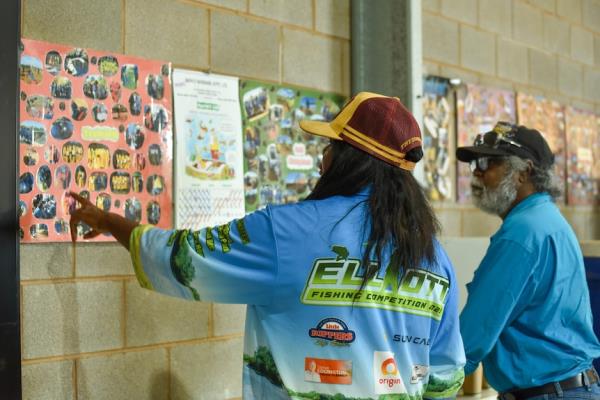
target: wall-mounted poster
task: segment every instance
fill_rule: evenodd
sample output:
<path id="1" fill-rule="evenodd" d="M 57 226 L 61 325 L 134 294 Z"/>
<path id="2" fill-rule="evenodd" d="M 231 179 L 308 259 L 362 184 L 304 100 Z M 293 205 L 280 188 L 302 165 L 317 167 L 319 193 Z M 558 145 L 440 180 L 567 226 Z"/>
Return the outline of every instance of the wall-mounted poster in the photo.
<path id="1" fill-rule="evenodd" d="M 303 119 L 330 121 L 339 111 L 345 100 L 344 96 L 254 81 L 240 81 L 240 88 L 243 128 L 245 206 L 247 213 L 268 204 L 280 204 L 297 201 L 307 196 L 314 187 L 319 177 L 319 170 L 322 157 L 322 150 L 329 140 L 303 132 L 299 127 L 299 121 Z"/>
<path id="2" fill-rule="evenodd" d="M 75 202 L 65 194 L 69 191 L 77 192 L 103 209 L 118 213 L 132 220 L 164 227 L 172 227 L 171 191 L 172 185 L 172 149 L 170 64 L 88 49 L 23 39 L 22 44 L 21 68 L 20 119 L 19 211 L 22 241 L 27 242 L 53 242 L 70 240 L 68 221 Z M 113 241 L 111 236 L 101 235 L 93 241 Z M 82 235 L 88 227 L 79 225 L 77 234 Z"/>
<path id="3" fill-rule="evenodd" d="M 423 138 L 425 155 L 424 160 L 425 189 L 430 199 L 435 201 L 453 199 L 453 190 L 454 172 L 452 167 L 454 158 L 453 153 L 453 139 L 455 135 L 453 106 L 454 102 L 448 79 L 432 76 L 427 76 L 424 81 L 423 102 Z"/>
<path id="4" fill-rule="evenodd" d="M 457 90 L 457 146 L 468 146 L 472 145 L 477 134 L 490 131 L 498 121 L 516 122 L 515 101 L 514 92 L 472 84 L 468 84 Z M 458 161 L 457 170 L 457 191 L 458 203 L 469 203 L 471 198 L 471 190 L 470 186 L 471 176 L 469 165 Z"/>
<path id="5" fill-rule="evenodd" d="M 517 93 L 517 107 L 518 123 L 527 127 L 535 129 L 541 132 L 555 156 L 555 173 L 559 183 L 561 191 L 565 194 L 566 176 L 566 147 L 565 124 L 564 106 L 555 101 L 549 100 L 540 96 L 535 96 L 523 93 Z M 565 198 L 563 195 L 563 203 Z"/>
<path id="6" fill-rule="evenodd" d="M 190 228 L 194 229 L 221 224 L 244 215 L 243 150 L 238 78 L 179 69 L 175 69 L 173 73 L 176 143 L 176 227 L 181 229 Z"/>
<path id="7" fill-rule="evenodd" d="M 567 158 L 567 201 L 569 205 L 595 205 L 600 204 L 600 145 L 600 138 L 598 117 L 590 112 L 567 106 L 566 112 Z"/>

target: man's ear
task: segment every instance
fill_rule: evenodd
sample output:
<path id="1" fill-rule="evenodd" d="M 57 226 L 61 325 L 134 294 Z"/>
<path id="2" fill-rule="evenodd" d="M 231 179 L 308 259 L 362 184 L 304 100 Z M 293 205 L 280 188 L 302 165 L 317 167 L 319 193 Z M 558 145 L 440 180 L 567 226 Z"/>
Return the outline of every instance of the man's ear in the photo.
<path id="1" fill-rule="evenodd" d="M 533 162 L 530 160 L 526 160 L 527 164 L 527 167 L 522 171 L 518 174 L 518 179 L 521 184 L 529 182 L 530 180 L 531 173 L 533 169 Z"/>

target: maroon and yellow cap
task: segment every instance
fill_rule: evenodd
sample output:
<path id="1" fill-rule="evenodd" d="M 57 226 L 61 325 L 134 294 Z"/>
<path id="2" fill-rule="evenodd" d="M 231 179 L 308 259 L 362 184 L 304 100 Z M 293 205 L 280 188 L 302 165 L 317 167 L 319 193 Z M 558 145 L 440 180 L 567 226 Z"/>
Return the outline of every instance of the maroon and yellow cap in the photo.
<path id="1" fill-rule="evenodd" d="M 405 154 L 414 148 L 422 146 L 422 142 L 420 129 L 414 117 L 396 97 L 390 97 L 368 92 L 360 92 L 351 99 L 331 122 L 324 122 L 304 120 L 300 122 L 300 127 L 306 132 L 336 140 L 342 140 L 394 166 L 410 171 L 414 169 L 415 163 L 405 159 Z"/>

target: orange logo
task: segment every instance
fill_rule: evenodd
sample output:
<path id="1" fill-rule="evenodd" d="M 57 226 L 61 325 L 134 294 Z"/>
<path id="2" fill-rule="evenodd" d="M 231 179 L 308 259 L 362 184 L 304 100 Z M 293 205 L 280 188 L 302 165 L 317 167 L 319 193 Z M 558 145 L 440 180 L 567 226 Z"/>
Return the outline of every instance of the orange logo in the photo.
<path id="1" fill-rule="evenodd" d="M 388 358 L 383 361 L 381 365 L 381 369 L 382 375 L 397 375 L 398 371 L 396 363 L 394 359 L 395 358 Z"/>

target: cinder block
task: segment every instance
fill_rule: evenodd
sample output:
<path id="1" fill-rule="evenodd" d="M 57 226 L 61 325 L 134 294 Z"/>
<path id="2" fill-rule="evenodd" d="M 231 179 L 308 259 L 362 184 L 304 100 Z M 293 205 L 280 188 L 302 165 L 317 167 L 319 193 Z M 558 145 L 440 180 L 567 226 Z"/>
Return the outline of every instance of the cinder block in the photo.
<path id="1" fill-rule="evenodd" d="M 582 4 L 583 24 L 588 28 L 596 32 L 596 33 L 600 32 L 600 0 L 584 0 Z"/>
<path id="2" fill-rule="evenodd" d="M 557 0 L 557 14 L 573 21 L 574 22 L 581 22 L 582 18 L 582 0 Z"/>
<path id="3" fill-rule="evenodd" d="M 594 38 L 594 63 L 596 66 L 600 66 L 600 35 L 596 35 Z"/>
<path id="4" fill-rule="evenodd" d="M 544 17 L 544 37 L 545 49 L 548 51 L 561 54 L 569 54 L 570 50 L 570 31 L 568 22 L 567 22 L 552 15 L 545 14 Z"/>
<path id="5" fill-rule="evenodd" d="M 76 276 L 80 277 L 89 276 L 133 275 L 134 271 L 132 265 L 130 254 L 124 247 L 117 243 L 78 243 L 76 246 L 77 257 L 76 258 Z M 70 248 L 71 245 L 64 245 Z"/>
<path id="6" fill-rule="evenodd" d="M 422 0 L 422 4 L 423 10 L 427 10 L 435 12 L 439 12 L 441 9 L 441 0 Z"/>
<path id="7" fill-rule="evenodd" d="M 461 27 L 461 65 L 467 68 L 491 75 L 495 75 L 496 59 L 496 46 L 495 35 L 491 33 L 479 30 L 463 25 Z"/>
<path id="8" fill-rule="evenodd" d="M 277 26 L 248 19 L 235 15 L 225 14 L 214 11 L 211 14 L 211 66 L 214 70 L 228 74 L 277 81 L 279 80 L 279 49 L 280 45 L 279 30 Z"/>
<path id="9" fill-rule="evenodd" d="M 423 61 L 422 66 L 423 75 L 440 75 L 440 68 L 438 64 L 433 62 L 425 61 Z"/>
<path id="10" fill-rule="evenodd" d="M 224 341 L 216 341 L 195 345 L 178 346 L 171 350 L 171 394 L 173 399 L 224 399 L 242 396 L 241 382 L 242 378 L 243 347 L 241 337 Z"/>
<path id="11" fill-rule="evenodd" d="M 558 88 L 560 93 L 570 96 L 577 97 L 581 97 L 583 94 L 583 68 L 580 64 L 565 58 L 558 58 Z"/>
<path id="12" fill-rule="evenodd" d="M 477 0 L 441 0 L 441 10 L 442 14 L 451 18 L 456 19 L 476 26 L 478 17 L 477 12 Z"/>
<path id="13" fill-rule="evenodd" d="M 436 60 L 448 64 L 458 65 L 459 61 L 459 38 L 458 23 L 441 17 L 424 12 L 423 15 L 422 27 L 423 33 L 423 43 L 422 45 L 423 57 L 430 60 Z"/>
<path id="14" fill-rule="evenodd" d="M 135 280 L 127 284 L 126 299 L 126 340 L 127 346 L 141 346 L 150 344 L 203 338 L 208 336 L 208 329 L 209 303 L 189 301 L 163 295 L 141 288 Z"/>
<path id="15" fill-rule="evenodd" d="M 349 41 L 344 41 L 342 44 L 342 76 L 343 74 L 342 83 L 342 94 L 350 97 L 351 91 L 351 78 L 352 74 L 351 67 L 351 47 Z"/>
<path id="16" fill-rule="evenodd" d="M 588 30 L 575 26 L 571 26 L 571 58 L 590 65 L 594 64 L 594 43 L 593 34 Z"/>
<path id="17" fill-rule="evenodd" d="M 192 0 L 200 3 L 204 3 L 214 5 L 220 7 L 233 9 L 241 11 L 246 11 L 247 7 L 247 0 Z"/>
<path id="18" fill-rule="evenodd" d="M 456 68 L 448 66 L 442 65 L 440 67 L 440 75 L 451 79 L 454 78 L 458 78 L 464 83 L 479 83 L 480 79 L 479 75 L 470 71 L 467 71 L 458 67 Z"/>
<path id="19" fill-rule="evenodd" d="M 588 99 L 592 100 L 596 102 L 600 102 L 600 69 L 595 69 L 591 67 L 584 67 L 584 97 Z"/>
<path id="20" fill-rule="evenodd" d="M 121 37 L 121 12 L 122 0 L 99 1 L 77 0 L 68 1 L 56 0 L 27 0 L 23 8 L 23 20 L 22 35 L 26 38 L 90 48 L 107 51 L 122 52 Z"/>
<path id="21" fill-rule="evenodd" d="M 213 304 L 214 328 L 214 335 L 219 336 L 243 333 L 244 331 L 246 312 L 246 305 L 228 304 Z"/>
<path id="22" fill-rule="evenodd" d="M 77 361 L 77 377 L 78 399 L 84 399 L 131 400 L 136 399 L 168 399 L 169 376 L 168 367 L 168 357 L 166 348 L 147 351 L 137 351 L 106 356 L 84 358 Z M 191 397 L 179 397 L 183 399 Z"/>
<path id="23" fill-rule="evenodd" d="M 529 49 L 530 67 L 529 82 L 534 85 L 545 89 L 556 90 L 557 86 L 557 60 L 555 55 L 532 49 Z"/>
<path id="24" fill-rule="evenodd" d="M 533 47 L 542 48 L 544 44 L 543 13 L 539 9 L 521 1 L 516 0 L 513 4 L 513 38 L 516 40 Z"/>
<path id="25" fill-rule="evenodd" d="M 461 236 L 462 232 L 462 219 L 461 217 L 462 213 L 460 209 L 445 209 L 435 209 L 435 214 L 439 221 L 442 227 L 441 236 Z"/>
<path id="26" fill-rule="evenodd" d="M 506 38 L 510 38 L 512 31 L 512 5 L 511 1 L 485 0 L 479 0 L 479 26 L 485 30 L 490 30 L 499 34 Z"/>
<path id="27" fill-rule="evenodd" d="M 56 362 L 46 362 L 38 364 L 28 364 L 22 366 L 22 400 L 54 399 L 67 400 L 74 399 L 73 386 L 73 361 L 58 361 Z"/>
<path id="28" fill-rule="evenodd" d="M 283 82 L 322 89 L 339 93 L 343 92 L 342 51 L 344 41 L 336 39 L 313 35 L 309 33 L 284 28 L 283 33 Z"/>
<path id="29" fill-rule="evenodd" d="M 349 39 L 350 37 L 350 0 L 317 0 L 315 3 L 315 16 L 316 30 L 329 34 Z"/>
<path id="30" fill-rule="evenodd" d="M 578 241 L 587 240 L 591 240 L 588 229 L 587 230 L 589 216 L 590 216 L 588 212 L 582 212 L 572 207 L 567 207 L 562 210 L 562 214 L 571 226 L 577 237 Z"/>
<path id="31" fill-rule="evenodd" d="M 546 11 L 553 13 L 555 13 L 556 9 L 556 0 L 530 0 L 532 4 Z"/>
<path id="32" fill-rule="evenodd" d="M 151 0 L 126 0 L 125 5 L 126 20 L 125 33 L 125 49 L 127 53 L 147 58 L 158 59 L 188 66 L 203 68 L 208 67 L 208 14 L 206 10 L 192 5 L 177 1 Z"/>
<path id="33" fill-rule="evenodd" d="M 74 354 L 120 348 L 124 345 L 121 331 L 123 311 L 122 282 L 102 282 L 89 282 L 40 285 L 27 285 L 23 287 L 22 339 L 23 347 L 22 355 L 24 359 Z"/>
<path id="34" fill-rule="evenodd" d="M 71 245 L 39 243 L 41 244 L 20 244 L 20 274 L 21 280 L 44 279 L 72 277 L 73 273 L 71 251 Z"/>
<path id="35" fill-rule="evenodd" d="M 483 75 L 479 80 L 480 85 L 492 87 L 500 89 L 506 89 L 504 90 L 514 91 L 519 84 L 512 81 L 500 78 L 488 76 L 489 75 Z"/>
<path id="36" fill-rule="evenodd" d="M 312 28 L 312 0 L 297 0 L 293 1 L 279 0 L 250 0 L 250 13 L 256 15 L 295 25 Z"/>
<path id="37" fill-rule="evenodd" d="M 497 62 L 498 76 L 507 79 L 522 83 L 528 83 L 528 78 L 529 63 L 528 56 L 527 47 L 510 40 L 502 38 L 498 38 L 498 57 Z"/>
<path id="38" fill-rule="evenodd" d="M 485 213 L 477 209 L 474 208 L 470 210 L 464 210 L 462 215 L 463 235 L 467 237 L 478 236 L 490 237 L 498 230 L 502 222 L 500 217 Z"/>

